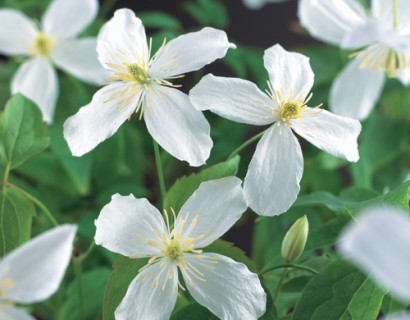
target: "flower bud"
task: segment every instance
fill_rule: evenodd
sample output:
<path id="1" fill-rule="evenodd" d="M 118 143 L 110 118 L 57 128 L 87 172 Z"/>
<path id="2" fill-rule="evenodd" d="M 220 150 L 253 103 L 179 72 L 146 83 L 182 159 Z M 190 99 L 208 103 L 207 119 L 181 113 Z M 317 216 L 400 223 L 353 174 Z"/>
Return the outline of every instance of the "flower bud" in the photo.
<path id="1" fill-rule="evenodd" d="M 282 256 L 284 260 L 288 263 L 293 261 L 297 259 L 303 253 L 306 243 L 308 235 L 309 227 L 308 219 L 307 219 L 306 215 L 301 218 L 297 220 L 287 232 L 282 243 Z"/>

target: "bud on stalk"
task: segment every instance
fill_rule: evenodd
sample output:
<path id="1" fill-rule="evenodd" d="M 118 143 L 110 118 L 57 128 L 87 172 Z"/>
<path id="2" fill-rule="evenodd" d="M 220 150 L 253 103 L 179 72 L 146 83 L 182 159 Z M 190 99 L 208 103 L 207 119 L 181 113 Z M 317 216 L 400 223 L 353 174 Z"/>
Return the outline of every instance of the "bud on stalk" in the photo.
<path id="1" fill-rule="evenodd" d="M 307 219 L 306 215 L 301 218 L 297 220 L 287 232 L 282 243 L 282 256 L 285 261 L 289 263 L 295 260 L 300 257 L 304 250 L 306 243 L 308 235 L 309 227 L 308 219 Z"/>

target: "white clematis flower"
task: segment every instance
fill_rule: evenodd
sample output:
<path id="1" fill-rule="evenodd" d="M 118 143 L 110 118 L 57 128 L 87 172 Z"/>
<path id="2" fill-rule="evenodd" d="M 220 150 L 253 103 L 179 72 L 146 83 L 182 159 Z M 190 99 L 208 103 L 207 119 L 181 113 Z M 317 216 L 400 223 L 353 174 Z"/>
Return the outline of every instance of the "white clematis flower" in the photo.
<path id="1" fill-rule="evenodd" d="M 235 177 L 228 177 L 222 179 L 204 182 L 186 202 L 175 219 L 174 228 L 170 230 L 168 215 L 165 222 L 159 211 L 145 199 L 136 199 L 132 195 L 126 196 L 114 195 L 110 203 L 103 208 L 96 222 L 96 231 L 95 242 L 112 251 L 131 258 L 151 257 L 147 265 L 141 269 L 136 277 L 131 283 L 125 296 L 115 312 L 116 320 L 134 319 L 168 320 L 177 300 L 178 286 L 182 286 L 178 280 L 178 269 L 180 270 L 187 288 L 196 301 L 207 308 L 218 317 L 225 320 L 242 319 L 250 320 L 257 319 L 264 314 L 266 307 L 266 295 L 256 274 L 250 272 L 246 266 L 222 255 L 202 252 L 201 248 L 205 247 L 217 239 L 233 226 L 247 208 L 242 194 L 241 181 Z"/>
<path id="2" fill-rule="evenodd" d="M 376 207 L 364 211 L 355 222 L 348 226 L 340 238 L 339 251 L 354 262 L 372 277 L 376 281 L 386 287 L 399 299 L 405 301 L 410 302 L 410 231 L 410 217 L 396 208 Z"/>
<path id="3" fill-rule="evenodd" d="M 94 149 L 99 143 L 112 136 L 125 121 L 134 113 L 140 113 L 140 119 L 144 117 L 147 128 L 152 137 L 167 151 L 176 158 L 187 161 L 192 166 L 200 166 L 208 159 L 212 145 L 210 134 L 210 126 L 202 113 L 193 107 L 187 95 L 177 90 L 169 80 L 180 78 L 183 73 L 197 70 L 219 58 L 224 57 L 228 49 L 236 46 L 229 43 L 225 32 L 210 28 L 205 28 L 200 31 L 181 36 L 165 44 L 150 59 L 151 43 L 148 47 L 144 27 L 139 19 L 129 9 L 122 9 L 115 12 L 114 17 L 104 25 L 98 38 L 98 53 L 100 62 L 111 75 L 111 83 L 96 93 L 91 103 L 81 109 L 78 113 L 67 120 L 64 126 L 64 135 L 74 156 L 80 156 Z"/>
<path id="4" fill-rule="evenodd" d="M 284 2 L 289 0 L 243 0 L 244 5 L 250 9 L 255 10 L 261 9 L 265 4 L 275 3 L 279 3 Z"/>
<path id="5" fill-rule="evenodd" d="M 191 90 L 190 95 L 191 100 L 198 109 L 211 111 L 221 116 L 234 121 L 248 124 L 259 125 L 273 124 L 264 134 L 257 146 L 256 151 L 250 163 L 244 183 L 245 197 L 249 206 L 258 214 L 269 216 L 278 215 L 288 210 L 296 199 L 300 189 L 299 183 L 301 179 L 303 170 L 303 158 L 300 146 L 291 129 L 319 148 L 326 151 L 335 156 L 352 161 L 358 161 L 357 137 L 361 129 L 359 121 L 334 115 L 325 110 L 306 107 L 311 95 L 308 95 L 313 85 L 314 75 L 310 67 L 308 58 L 300 54 L 287 52 L 279 45 L 275 45 L 265 51 L 264 62 L 270 78 L 268 95 L 264 94 L 252 83 L 242 79 L 217 77 L 210 75 L 205 76 L 196 87 Z"/>
<path id="6" fill-rule="evenodd" d="M 42 18 L 40 27 L 20 12 L 10 9 L 0 9 L 0 53 L 11 56 L 28 56 L 29 58 L 21 65 L 12 81 L 11 88 L 12 94 L 21 93 L 35 102 L 41 110 L 45 121 L 49 123 L 53 121 L 54 112 L 59 90 L 58 79 L 54 65 L 82 80 L 92 84 L 99 84 L 105 79 L 106 73 L 98 62 L 96 50 L 96 38 L 75 39 L 77 35 L 89 25 L 95 19 L 98 9 L 98 0 L 53 0 Z"/>
<path id="7" fill-rule="evenodd" d="M 73 243 L 76 231 L 76 227 L 72 225 L 62 225 L 46 232 L 34 238 L 8 254 L 0 262 L 0 319 L 7 320 L 36 320 L 22 309 L 14 306 L 14 303 L 23 304 L 30 304 L 39 302 L 47 299 L 56 292 L 60 285 L 71 257 Z"/>
<path id="8" fill-rule="evenodd" d="M 351 56 L 352 60 L 335 80 L 332 86 L 330 96 L 330 104 L 331 110 L 338 114 L 355 118 L 360 120 L 366 119 L 379 99 L 385 82 L 385 73 L 389 77 L 396 77 L 407 87 L 410 83 L 410 0 L 372 0 L 370 16 L 357 0 L 301 0 L 299 4 L 299 18 L 302 25 L 317 39 L 339 46 L 344 49 L 355 50 Z"/>

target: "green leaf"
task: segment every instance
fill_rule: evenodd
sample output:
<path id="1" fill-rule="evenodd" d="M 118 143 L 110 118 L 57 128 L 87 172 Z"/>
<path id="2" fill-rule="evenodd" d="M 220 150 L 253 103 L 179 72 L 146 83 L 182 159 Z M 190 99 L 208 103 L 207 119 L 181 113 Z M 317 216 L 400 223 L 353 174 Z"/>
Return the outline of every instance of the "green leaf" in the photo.
<path id="1" fill-rule="evenodd" d="M 63 133 L 63 123 L 59 123 L 54 125 L 49 128 L 50 132 L 51 142 L 50 146 L 53 153 L 57 158 L 77 189 L 80 195 L 84 195 L 89 192 L 91 175 L 92 163 L 90 155 L 86 155 L 82 157 L 73 157 L 64 138 Z"/>
<path id="2" fill-rule="evenodd" d="M 301 296 L 296 306 L 292 319 L 295 320 L 303 320 L 307 319 L 312 320 L 335 319 L 345 320 L 350 319 L 355 320 L 372 319 L 376 319 L 380 310 L 383 298 L 386 292 L 378 287 L 367 277 L 347 262 L 343 261 L 336 261 L 325 268 L 316 276 L 310 281 L 303 291 Z"/>
<path id="3" fill-rule="evenodd" d="M 258 273 L 259 268 L 251 259 L 247 257 L 244 251 L 239 248 L 234 246 L 232 243 L 219 239 L 203 249 L 204 252 L 210 252 L 220 254 L 228 257 L 232 259 L 237 262 L 240 262 L 246 265 L 251 272 Z"/>
<path id="4" fill-rule="evenodd" d="M 214 165 L 198 173 L 195 173 L 188 176 L 184 176 L 176 181 L 172 187 L 169 190 L 166 195 L 164 203 L 164 208 L 167 209 L 172 208 L 178 213 L 180 209 L 187 200 L 199 186 L 202 182 L 221 178 L 229 176 L 233 176 L 237 174 L 240 157 L 236 156 L 228 161 Z"/>
<path id="5" fill-rule="evenodd" d="M 226 7 L 218 0 L 198 0 L 184 3 L 182 9 L 189 14 L 203 26 L 212 26 L 223 29 L 227 27 L 229 23 L 228 18 L 228 13 Z"/>
<path id="6" fill-rule="evenodd" d="M 104 288 L 110 275 L 111 271 L 109 268 L 97 268 L 85 273 L 84 273 L 82 278 L 84 290 L 84 318 L 91 319 L 97 318 L 97 315 L 102 313 L 101 312 L 103 301 Z M 63 320 L 74 320 L 79 319 L 79 306 L 77 282 L 73 281 L 67 288 L 67 296 L 60 310 L 58 319 Z"/>
<path id="7" fill-rule="evenodd" d="M 166 29 L 167 31 L 171 29 L 178 31 L 182 29 L 182 26 L 178 19 L 167 13 L 159 11 L 150 11 L 146 12 L 138 13 L 138 16 L 142 21 L 145 27 L 150 28 L 148 27 L 155 28 Z"/>
<path id="8" fill-rule="evenodd" d="M 218 320 L 218 318 L 214 315 L 207 309 L 201 305 L 195 302 L 181 309 L 173 315 L 171 316 L 170 320 L 193 320 L 191 319 L 200 320 Z"/>
<path id="9" fill-rule="evenodd" d="M 137 275 L 140 268 L 147 264 L 148 259 L 130 259 L 119 255 L 113 266 L 113 271 L 110 276 L 106 287 L 104 295 L 103 312 L 102 320 L 114 320 L 114 313 L 116 309 L 124 297 L 130 283 Z"/>
<path id="10" fill-rule="evenodd" d="M 10 188 L 0 191 L 0 257 L 2 257 L 9 252 L 16 248 L 23 243 L 29 240 L 31 236 L 31 229 L 32 219 L 35 214 L 35 209 L 33 203 L 18 191 Z"/>
<path id="11" fill-rule="evenodd" d="M 43 122 L 41 112 L 35 104 L 18 93 L 7 102 L 4 112 L 0 116 L 0 159 L 4 164 L 11 163 L 11 168 L 16 168 L 28 159 L 44 150 L 49 145 L 49 139 L 47 135 L 47 125 Z"/>

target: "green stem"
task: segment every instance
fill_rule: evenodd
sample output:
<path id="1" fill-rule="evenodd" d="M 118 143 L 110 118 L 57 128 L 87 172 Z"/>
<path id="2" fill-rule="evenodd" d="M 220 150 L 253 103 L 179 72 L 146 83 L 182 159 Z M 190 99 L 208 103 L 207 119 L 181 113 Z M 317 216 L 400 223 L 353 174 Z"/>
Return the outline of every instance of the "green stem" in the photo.
<path id="1" fill-rule="evenodd" d="M 2 189 L 4 193 L 6 187 L 8 183 L 8 180 L 11 166 L 11 162 L 9 161 L 6 166 L 3 178 L 3 184 Z"/>
<path id="2" fill-rule="evenodd" d="M 315 270 L 309 267 L 303 265 L 293 264 L 282 264 L 284 265 L 280 265 L 273 267 L 268 268 L 258 274 L 260 275 L 265 274 L 265 273 L 279 269 L 285 268 L 285 269 L 289 268 L 293 268 L 303 270 L 308 271 L 316 275 L 319 273 Z"/>
<path id="3" fill-rule="evenodd" d="M 254 136 L 242 144 L 237 148 L 228 156 L 227 160 L 229 160 L 231 159 L 238 154 L 244 149 L 254 142 L 261 138 L 265 132 L 267 130 L 263 131 Z"/>
<path id="4" fill-rule="evenodd" d="M 50 221 L 54 226 L 58 226 L 59 224 L 56 220 L 53 215 L 41 201 L 27 192 L 14 185 L 10 185 L 13 186 L 11 187 L 17 190 L 23 194 L 28 198 L 36 205 L 41 209 Z"/>
<path id="5" fill-rule="evenodd" d="M 276 300 L 282 287 L 287 271 L 287 267 L 286 269 L 285 267 L 282 273 L 276 290 L 272 298 L 273 303 L 275 303 Z"/>
<path id="6" fill-rule="evenodd" d="M 90 254 L 91 254 L 95 247 L 95 243 L 93 240 L 90 245 L 85 252 L 78 257 L 79 260 L 81 260 L 81 262 L 87 259 Z"/>
<path id="7" fill-rule="evenodd" d="M 156 141 L 154 139 L 153 141 L 154 149 L 157 171 L 159 182 L 160 189 L 162 198 L 162 204 L 164 203 L 166 192 L 165 181 L 162 164 L 159 147 Z"/>
<path id="8" fill-rule="evenodd" d="M 105 0 L 102 5 L 100 9 L 100 17 L 105 18 L 107 18 L 106 17 L 116 2 L 116 0 Z"/>
<path id="9" fill-rule="evenodd" d="M 79 320 L 83 320 L 84 318 L 84 292 L 82 274 L 82 259 L 81 259 L 77 257 L 73 257 L 73 261 L 75 277 L 76 277 L 79 303 Z"/>
<path id="10" fill-rule="evenodd" d="M 397 29 L 398 24 L 397 9 L 397 0 L 391 0 L 393 1 L 392 5 L 393 15 L 393 25 L 394 29 Z"/>

